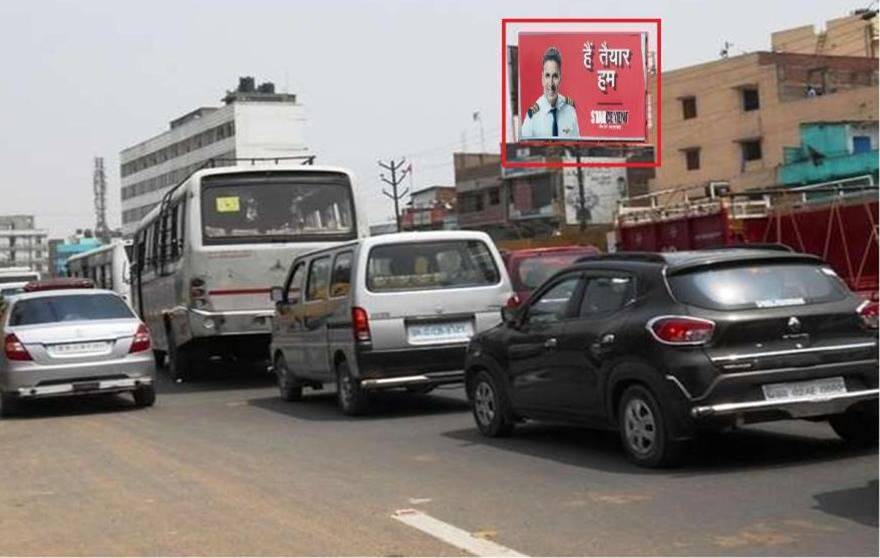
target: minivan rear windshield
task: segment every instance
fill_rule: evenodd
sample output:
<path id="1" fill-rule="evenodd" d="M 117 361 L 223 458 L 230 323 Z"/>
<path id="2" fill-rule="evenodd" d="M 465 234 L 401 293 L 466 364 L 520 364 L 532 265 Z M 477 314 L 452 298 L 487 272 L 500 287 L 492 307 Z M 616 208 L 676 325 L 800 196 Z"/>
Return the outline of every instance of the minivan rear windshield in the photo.
<path id="1" fill-rule="evenodd" d="M 831 269 L 823 266 L 799 263 L 795 264 L 757 264 L 705 269 L 671 276 L 669 282 L 673 295 L 682 303 L 715 310 L 729 310 L 791 306 L 837 301 L 843 299 L 847 294 L 846 288 Z"/>
<path id="2" fill-rule="evenodd" d="M 370 252 L 366 279 L 368 290 L 376 292 L 447 289 L 498 284 L 501 277 L 491 252 L 484 242 L 476 240 L 453 240 L 447 241 L 405 243 L 376 246 Z"/>
<path id="3" fill-rule="evenodd" d="M 117 296 L 108 294 L 49 296 L 18 301 L 12 309 L 9 322 L 11 326 L 20 326 L 64 322 L 128 318 L 132 318 L 133 314 L 127 305 Z"/>

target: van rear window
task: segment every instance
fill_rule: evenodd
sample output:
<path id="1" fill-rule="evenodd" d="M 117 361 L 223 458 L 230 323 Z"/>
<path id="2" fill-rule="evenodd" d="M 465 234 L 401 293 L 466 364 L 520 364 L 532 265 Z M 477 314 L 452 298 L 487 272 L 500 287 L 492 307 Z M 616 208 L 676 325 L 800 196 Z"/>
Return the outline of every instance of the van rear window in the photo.
<path id="1" fill-rule="evenodd" d="M 669 282 L 673 294 L 680 302 L 709 309 L 726 310 L 791 306 L 838 301 L 847 296 L 847 289 L 830 268 L 807 264 L 756 264 L 702 270 L 671 276 Z"/>
<path id="2" fill-rule="evenodd" d="M 376 292 L 445 289 L 493 285 L 500 281 L 500 274 L 490 250 L 481 240 L 458 241 L 416 242 L 376 246 L 370 252 L 366 279 L 368 290 Z"/>

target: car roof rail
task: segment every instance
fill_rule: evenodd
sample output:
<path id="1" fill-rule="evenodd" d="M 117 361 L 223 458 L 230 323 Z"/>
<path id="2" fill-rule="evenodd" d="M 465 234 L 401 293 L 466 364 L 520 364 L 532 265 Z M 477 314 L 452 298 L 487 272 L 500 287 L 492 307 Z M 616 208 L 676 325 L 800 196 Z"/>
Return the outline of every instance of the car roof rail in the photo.
<path id="1" fill-rule="evenodd" d="M 624 251 L 604 254 L 588 255 L 577 259 L 574 263 L 583 263 L 597 261 L 629 261 L 634 262 L 657 263 L 662 264 L 667 262 L 662 254 L 654 252 L 640 252 L 636 251 L 630 252 Z"/>
<path id="2" fill-rule="evenodd" d="M 705 249 L 708 250 L 743 249 L 752 250 L 768 250 L 793 253 L 796 252 L 792 247 L 782 243 L 734 243 L 732 244 L 718 245 Z"/>

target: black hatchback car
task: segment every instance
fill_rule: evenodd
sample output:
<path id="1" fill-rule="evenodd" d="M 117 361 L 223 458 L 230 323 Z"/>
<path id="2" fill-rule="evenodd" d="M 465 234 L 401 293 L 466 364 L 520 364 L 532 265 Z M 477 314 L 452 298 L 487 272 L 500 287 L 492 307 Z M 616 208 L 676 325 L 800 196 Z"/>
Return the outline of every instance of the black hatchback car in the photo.
<path id="1" fill-rule="evenodd" d="M 560 421 L 618 430 L 630 459 L 643 466 L 671 465 L 681 454 L 683 443 L 704 429 L 792 418 L 827 420 L 838 434 L 851 442 L 876 443 L 878 435 L 878 350 L 877 305 L 854 296 L 829 266 L 812 256 L 776 250 L 724 249 L 673 253 L 622 253 L 586 259 L 550 277 L 518 310 L 503 310 L 504 323 L 471 339 L 466 360 L 466 390 L 479 431 L 488 436 L 508 435 L 518 420 L 529 419 Z"/>

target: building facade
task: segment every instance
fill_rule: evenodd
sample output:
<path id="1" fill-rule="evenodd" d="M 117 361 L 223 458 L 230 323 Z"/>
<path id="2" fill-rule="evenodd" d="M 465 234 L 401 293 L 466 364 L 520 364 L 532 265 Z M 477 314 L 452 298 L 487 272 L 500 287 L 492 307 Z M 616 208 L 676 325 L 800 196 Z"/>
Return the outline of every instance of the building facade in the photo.
<path id="1" fill-rule="evenodd" d="M 198 108 L 170 122 L 170 128 L 166 132 L 125 149 L 120 154 L 122 228 L 124 235 L 131 235 L 139 222 L 161 199 L 164 192 L 213 159 L 262 158 L 308 155 L 304 137 L 305 118 L 303 106 L 297 102 L 295 94 L 275 93 L 273 84 L 267 82 L 255 88 L 253 78 L 242 78 L 237 89 L 224 96 L 224 106 Z M 233 164 L 229 161 L 217 161 L 216 165 Z"/>
<path id="2" fill-rule="evenodd" d="M 48 230 L 36 228 L 34 216 L 30 215 L 12 215 L 8 216 L 0 216 L 0 267 L 28 267 L 34 271 L 43 272 L 48 271 L 49 263 L 48 245 L 47 241 Z"/>
<path id="3" fill-rule="evenodd" d="M 760 52 L 715 61 L 665 73 L 662 78 L 662 163 L 650 185 L 652 191 L 695 186 L 713 181 L 727 181 L 735 192 L 775 185 L 778 168 L 784 161 L 784 148 L 800 143 L 800 124 L 820 119 L 832 121 L 877 121 L 878 71 L 876 58 Z"/>
<path id="4" fill-rule="evenodd" d="M 771 37 L 772 51 L 777 52 L 840 56 L 878 57 L 878 21 L 877 12 L 873 10 L 856 10 L 852 15 L 828 21 L 825 25 L 825 31 L 817 33 L 812 25 L 804 26 L 772 33 Z"/>
<path id="5" fill-rule="evenodd" d="M 440 230 L 454 228 L 457 201 L 455 186 L 437 186 L 426 188 L 411 194 L 409 203 L 401 215 L 401 229 L 406 230 Z"/>
<path id="6" fill-rule="evenodd" d="M 91 236 L 87 236 L 79 232 L 66 239 L 53 239 L 49 240 L 49 249 L 50 267 L 49 272 L 52 277 L 63 277 L 67 276 L 67 260 L 74 255 L 88 251 L 98 247 L 102 244 L 100 240 Z"/>
<path id="7" fill-rule="evenodd" d="M 878 121 L 872 122 L 822 122 L 800 124 L 800 145 L 784 148 L 785 159 L 778 172 L 777 183 L 791 187 L 866 177 L 863 182 L 878 184 Z"/>

